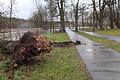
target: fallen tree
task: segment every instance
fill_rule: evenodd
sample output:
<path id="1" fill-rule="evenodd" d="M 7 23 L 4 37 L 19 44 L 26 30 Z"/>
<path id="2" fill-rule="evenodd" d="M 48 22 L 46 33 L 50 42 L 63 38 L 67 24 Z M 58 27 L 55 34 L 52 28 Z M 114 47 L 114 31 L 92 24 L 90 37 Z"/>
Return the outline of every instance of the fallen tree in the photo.
<path id="1" fill-rule="evenodd" d="M 32 64 L 28 61 L 31 61 L 29 60 L 36 56 L 41 56 L 38 58 L 40 58 L 44 55 L 50 52 L 52 48 L 52 44 L 54 47 L 64 47 L 74 45 L 78 45 L 82 43 L 79 41 L 74 42 L 70 41 L 64 42 L 54 42 L 52 43 L 51 40 L 50 42 L 46 36 L 44 36 L 40 35 L 29 32 L 28 32 L 24 34 L 19 41 L 15 41 L 11 43 L 7 43 L 10 44 L 6 47 L 10 47 L 10 51 L 12 51 L 13 55 L 12 53 L 13 57 L 11 61 L 8 69 L 7 72 L 8 79 L 13 79 L 14 77 L 14 70 L 20 66 L 22 64 Z M 14 46 L 13 49 L 9 46 Z M 14 45 L 15 43 L 15 47 Z"/>
<path id="2" fill-rule="evenodd" d="M 14 69 L 15 67 L 16 69 L 19 65 L 24 63 L 25 62 L 26 62 L 31 58 L 35 56 L 41 56 L 45 54 L 50 52 L 52 48 L 52 43 L 50 42 L 46 36 L 43 36 L 29 32 L 28 32 L 24 34 L 17 45 L 14 47 L 14 51 L 13 58 L 11 61 L 8 71 L 8 77 L 9 79 L 13 79 Z"/>
<path id="3" fill-rule="evenodd" d="M 81 44 L 81 41 L 74 41 L 76 42 L 71 41 L 68 41 L 64 42 L 54 42 L 52 43 L 54 47 L 65 47 L 74 45 L 78 45 Z"/>

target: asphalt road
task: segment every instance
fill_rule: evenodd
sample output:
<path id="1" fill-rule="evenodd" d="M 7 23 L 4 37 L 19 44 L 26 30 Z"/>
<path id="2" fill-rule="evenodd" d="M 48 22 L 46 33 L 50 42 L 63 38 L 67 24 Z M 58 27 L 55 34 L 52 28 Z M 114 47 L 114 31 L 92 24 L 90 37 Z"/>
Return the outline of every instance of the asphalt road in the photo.
<path id="1" fill-rule="evenodd" d="M 120 53 L 117 52 L 112 49 L 106 47 L 93 41 L 89 40 L 89 39 L 82 36 L 74 32 L 67 28 L 66 31 L 69 36 L 71 40 L 75 42 L 76 40 L 80 40 L 82 43 L 81 45 L 77 45 L 76 47 L 79 53 L 86 65 L 93 79 L 94 80 L 120 80 Z"/>

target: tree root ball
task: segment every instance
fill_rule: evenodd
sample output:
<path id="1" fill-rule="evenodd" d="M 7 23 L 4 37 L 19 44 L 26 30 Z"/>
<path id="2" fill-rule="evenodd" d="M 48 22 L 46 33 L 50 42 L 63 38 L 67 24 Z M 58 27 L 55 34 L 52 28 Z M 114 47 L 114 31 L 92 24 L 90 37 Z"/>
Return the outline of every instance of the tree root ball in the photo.
<path id="1" fill-rule="evenodd" d="M 35 56 L 41 56 L 41 57 L 45 54 L 50 52 L 52 48 L 52 45 L 51 40 L 50 42 L 46 36 L 42 36 L 37 34 L 35 34 L 31 32 L 28 32 L 24 34 L 21 38 L 18 44 L 14 47 L 13 56 L 13 57 L 10 63 L 8 70 L 8 78 L 13 78 L 14 70 L 14 69 L 18 68 L 21 64 L 23 64 Z"/>

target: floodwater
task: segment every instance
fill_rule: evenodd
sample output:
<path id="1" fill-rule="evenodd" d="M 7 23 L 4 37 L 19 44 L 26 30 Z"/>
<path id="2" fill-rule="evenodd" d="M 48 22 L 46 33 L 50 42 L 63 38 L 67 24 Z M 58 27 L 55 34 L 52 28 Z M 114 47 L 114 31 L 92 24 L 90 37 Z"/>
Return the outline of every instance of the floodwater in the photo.
<path id="1" fill-rule="evenodd" d="M 11 29 L 11 34 L 10 36 L 10 32 L 0 33 L 0 39 L 1 39 L 5 40 L 10 41 L 12 37 L 12 41 L 16 41 L 20 39 L 23 35 L 25 33 L 29 31 L 32 32 L 38 32 L 39 34 L 43 34 L 47 32 L 50 32 L 45 30 L 44 30 L 40 28 L 20 28 L 16 29 Z"/>
<path id="2" fill-rule="evenodd" d="M 66 28 L 66 31 L 69 36 L 71 40 L 75 42 L 77 40 L 81 41 L 82 43 L 81 45 L 77 45 L 76 47 L 79 53 L 86 65 L 86 66 L 88 69 L 93 79 L 94 80 L 120 80 L 120 53 L 117 52 L 112 49 L 106 47 L 100 44 L 90 40 L 89 39 L 82 36 L 72 31 L 68 28 Z"/>

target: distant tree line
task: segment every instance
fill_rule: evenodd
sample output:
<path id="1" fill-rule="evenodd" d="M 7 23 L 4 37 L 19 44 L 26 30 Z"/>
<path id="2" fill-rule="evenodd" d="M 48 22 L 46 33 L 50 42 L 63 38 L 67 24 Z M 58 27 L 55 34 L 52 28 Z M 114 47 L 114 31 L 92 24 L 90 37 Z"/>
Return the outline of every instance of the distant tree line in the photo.
<path id="1" fill-rule="evenodd" d="M 110 28 L 111 29 L 116 28 L 120 28 L 120 0 L 91 0 L 92 3 L 80 3 L 79 0 L 77 0 L 75 3 L 74 0 L 69 1 L 65 0 L 44 0 L 46 3 L 45 7 L 38 3 L 41 3 L 41 0 L 35 0 L 37 5 L 37 11 L 33 13 L 33 17 L 31 19 L 37 27 L 43 27 L 43 24 L 45 21 L 50 23 L 49 26 L 51 27 L 49 27 L 51 31 L 54 31 L 54 22 L 57 20 L 59 20 L 61 24 L 61 29 L 59 29 L 63 32 L 65 32 L 65 27 L 66 21 L 72 23 L 72 27 L 75 27 L 75 31 L 78 31 L 79 28 L 83 28 L 83 29 L 87 27 L 91 27 L 93 30 L 98 29 L 102 30 Z"/>
<path id="2" fill-rule="evenodd" d="M 5 29 L 10 30 L 13 28 L 17 28 L 17 26 L 21 23 L 28 21 L 23 19 L 13 17 L 12 14 L 13 16 L 13 5 L 15 4 L 15 0 L 10 0 L 11 3 L 9 4 L 11 4 L 10 7 L 9 6 L 6 10 L 4 7 L 4 3 L 0 3 L 0 31 Z"/>
<path id="3" fill-rule="evenodd" d="M 97 5 L 97 1 L 93 0 L 92 0 L 93 8 L 93 14 L 94 18 L 93 16 L 94 20 L 93 19 L 94 26 L 93 24 L 94 28 L 97 27 L 95 28 L 100 27 L 101 30 L 104 30 L 105 28 L 105 24 L 104 26 L 105 21 L 107 23 L 109 23 L 109 27 L 112 29 L 116 27 L 116 28 L 120 28 L 120 0 L 98 0 L 98 4 Z"/>
<path id="4" fill-rule="evenodd" d="M 54 31 L 54 23 L 56 20 L 60 20 L 61 28 L 60 26 L 60 31 L 65 32 L 65 23 L 66 25 L 65 21 L 69 22 L 67 21 L 71 20 L 69 18 L 71 17 L 67 15 L 69 15 L 68 9 L 67 11 L 68 6 L 67 4 L 67 0 L 43 0 L 46 2 L 46 6 L 42 6 L 38 3 L 40 3 L 40 0 L 35 0 L 35 4 L 37 4 L 36 7 L 37 7 L 37 11 L 33 13 L 33 17 L 31 19 L 36 26 L 37 27 L 43 27 L 43 22 L 45 22 L 45 21 L 50 23 L 50 30 L 53 31 Z M 75 17 L 76 25 L 77 26 L 79 25 L 77 25 L 78 23 L 78 18 L 74 16 Z M 78 9 L 79 0 L 78 1 L 76 7 L 73 9 Z M 77 13 L 78 15 L 78 10 L 74 11 L 76 12 L 75 15 L 78 16 Z M 76 26 L 76 30 L 77 32 L 77 28 Z"/>
<path id="5" fill-rule="evenodd" d="M 9 22 L 10 24 L 9 20 L 10 22 L 10 18 L 8 17 L 0 16 L 0 29 L 9 29 L 10 25 Z M 16 26 L 18 26 L 22 23 L 29 21 L 27 20 L 16 18 L 12 18 L 12 25 L 11 23 L 12 29 L 15 28 L 19 28 Z"/>

